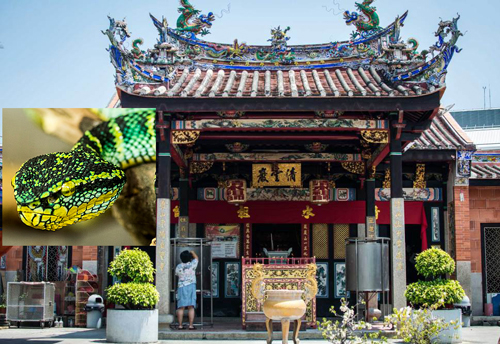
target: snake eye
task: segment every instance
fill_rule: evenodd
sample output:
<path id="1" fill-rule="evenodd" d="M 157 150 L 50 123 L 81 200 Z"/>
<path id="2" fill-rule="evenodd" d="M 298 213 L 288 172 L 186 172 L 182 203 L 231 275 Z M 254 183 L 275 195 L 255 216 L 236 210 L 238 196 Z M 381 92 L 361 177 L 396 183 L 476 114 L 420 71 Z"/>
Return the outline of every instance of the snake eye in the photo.
<path id="1" fill-rule="evenodd" d="M 34 209 L 36 208 L 41 204 L 40 201 L 33 201 L 35 202 L 31 202 L 28 206 L 29 208 L 33 210 Z"/>
<path id="2" fill-rule="evenodd" d="M 57 201 L 57 197 L 56 197 L 53 195 L 49 196 L 47 199 L 48 203 L 52 204 L 56 202 Z"/>
<path id="3" fill-rule="evenodd" d="M 74 182 L 70 181 L 66 181 L 62 186 L 61 191 L 63 195 L 67 197 L 72 195 L 75 191 L 75 186 Z"/>

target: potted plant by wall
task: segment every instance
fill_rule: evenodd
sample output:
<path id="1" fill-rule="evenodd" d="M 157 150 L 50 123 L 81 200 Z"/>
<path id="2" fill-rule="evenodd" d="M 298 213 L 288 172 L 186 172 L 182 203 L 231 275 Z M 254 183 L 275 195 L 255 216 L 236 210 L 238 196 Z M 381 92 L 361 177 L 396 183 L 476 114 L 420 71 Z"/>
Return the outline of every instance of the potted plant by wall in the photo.
<path id="1" fill-rule="evenodd" d="M 435 340 L 441 343 L 456 343 L 461 341 L 461 309 L 453 309 L 453 304 L 461 301 L 465 294 L 463 289 L 458 281 L 446 278 L 455 271 L 455 263 L 449 254 L 438 248 L 431 248 L 419 254 L 416 258 L 416 262 L 415 266 L 418 273 L 426 279 L 408 285 L 405 294 L 407 299 L 413 306 L 423 308 L 432 308 L 432 316 L 441 318 L 452 325 L 439 333 Z"/>
<path id="2" fill-rule="evenodd" d="M 6 297 L 6 293 L 3 293 L 1 297 L 0 298 L 0 314 L 6 314 L 6 306 L 7 308 L 6 302 L 7 304 Z"/>
<path id="3" fill-rule="evenodd" d="M 110 264 L 108 271 L 111 275 L 117 277 L 120 282 L 111 286 L 106 289 L 107 297 L 108 301 L 123 306 L 124 309 L 109 309 L 107 312 L 107 320 L 106 337 L 107 341 L 112 342 L 124 343 L 128 342 L 139 343 L 146 343 L 158 341 L 158 311 L 155 307 L 159 300 L 159 294 L 156 288 L 153 284 L 155 270 L 151 261 L 147 253 L 138 249 L 122 251 Z"/>

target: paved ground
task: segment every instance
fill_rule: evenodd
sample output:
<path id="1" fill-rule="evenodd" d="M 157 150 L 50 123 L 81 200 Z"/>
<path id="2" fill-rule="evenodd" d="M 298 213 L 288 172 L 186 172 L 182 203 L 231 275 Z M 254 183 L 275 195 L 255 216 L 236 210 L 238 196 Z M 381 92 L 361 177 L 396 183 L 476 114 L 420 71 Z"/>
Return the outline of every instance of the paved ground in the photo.
<path id="1" fill-rule="evenodd" d="M 97 330 L 74 328 L 49 328 L 45 329 L 35 328 L 25 328 L 20 329 L 14 328 L 0 330 L 0 343 L 19 344 L 23 343 L 46 344 L 63 344 L 98 343 L 106 343 L 104 329 Z M 497 344 L 497 341 L 500 336 L 500 327 L 472 327 L 463 329 L 464 344 Z M 216 341 L 200 340 L 191 340 L 188 344 L 220 344 L 220 340 Z M 260 344 L 265 342 L 262 340 L 239 341 L 229 340 L 225 343 Z M 302 344 L 325 344 L 326 342 L 322 340 L 302 340 Z M 186 343 L 186 340 L 163 340 L 159 343 Z M 390 343 L 399 343 L 395 340 L 391 340 Z M 274 342 L 279 344 L 279 341 Z"/>

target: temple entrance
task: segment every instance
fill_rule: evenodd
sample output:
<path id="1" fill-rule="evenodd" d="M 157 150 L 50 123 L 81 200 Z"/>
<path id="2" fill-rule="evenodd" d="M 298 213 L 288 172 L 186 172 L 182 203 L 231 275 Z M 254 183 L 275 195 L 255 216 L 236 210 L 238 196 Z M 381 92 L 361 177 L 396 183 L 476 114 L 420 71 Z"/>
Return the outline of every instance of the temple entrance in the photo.
<path id="1" fill-rule="evenodd" d="M 253 257 L 268 257 L 264 252 L 286 251 L 291 250 L 289 257 L 301 257 L 301 235 L 300 231 L 301 227 L 300 224 L 252 224 L 252 247 Z"/>

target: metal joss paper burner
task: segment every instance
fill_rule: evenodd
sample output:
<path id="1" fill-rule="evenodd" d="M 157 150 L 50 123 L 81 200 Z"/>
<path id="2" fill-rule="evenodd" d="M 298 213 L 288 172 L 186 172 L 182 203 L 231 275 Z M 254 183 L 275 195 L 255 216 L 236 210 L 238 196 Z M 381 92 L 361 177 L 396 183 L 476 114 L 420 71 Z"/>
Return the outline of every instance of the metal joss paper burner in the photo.
<path id="1" fill-rule="evenodd" d="M 299 340 L 298 336 L 301 323 L 301 318 L 305 315 L 307 305 L 315 296 L 318 290 L 316 279 L 316 264 L 308 264 L 307 277 L 305 285 L 305 290 L 290 290 L 286 289 L 270 290 L 265 289 L 263 268 L 262 264 L 257 263 L 253 267 L 256 277 L 252 283 L 251 287 L 251 291 L 254 297 L 261 303 L 263 302 L 263 310 L 266 317 L 266 326 L 268 334 L 267 340 L 267 344 L 271 344 L 273 331 L 272 324 L 273 320 L 281 321 L 282 325 L 282 344 L 288 343 L 288 338 L 290 321 L 294 321 L 294 325 L 293 340 L 294 344 L 298 344 Z"/>
<path id="2" fill-rule="evenodd" d="M 378 238 L 348 238 L 346 241 L 346 288 L 347 290 L 356 292 L 356 300 L 359 300 L 359 292 L 370 293 L 381 293 L 381 304 L 387 305 L 387 293 L 390 289 L 390 275 L 389 262 L 390 238 L 376 237 Z M 388 315 L 384 313 L 390 312 L 390 307 L 384 306 L 382 309 L 382 315 Z M 358 303 L 356 312 L 359 314 Z M 368 318 L 368 314 L 364 315 Z"/>

